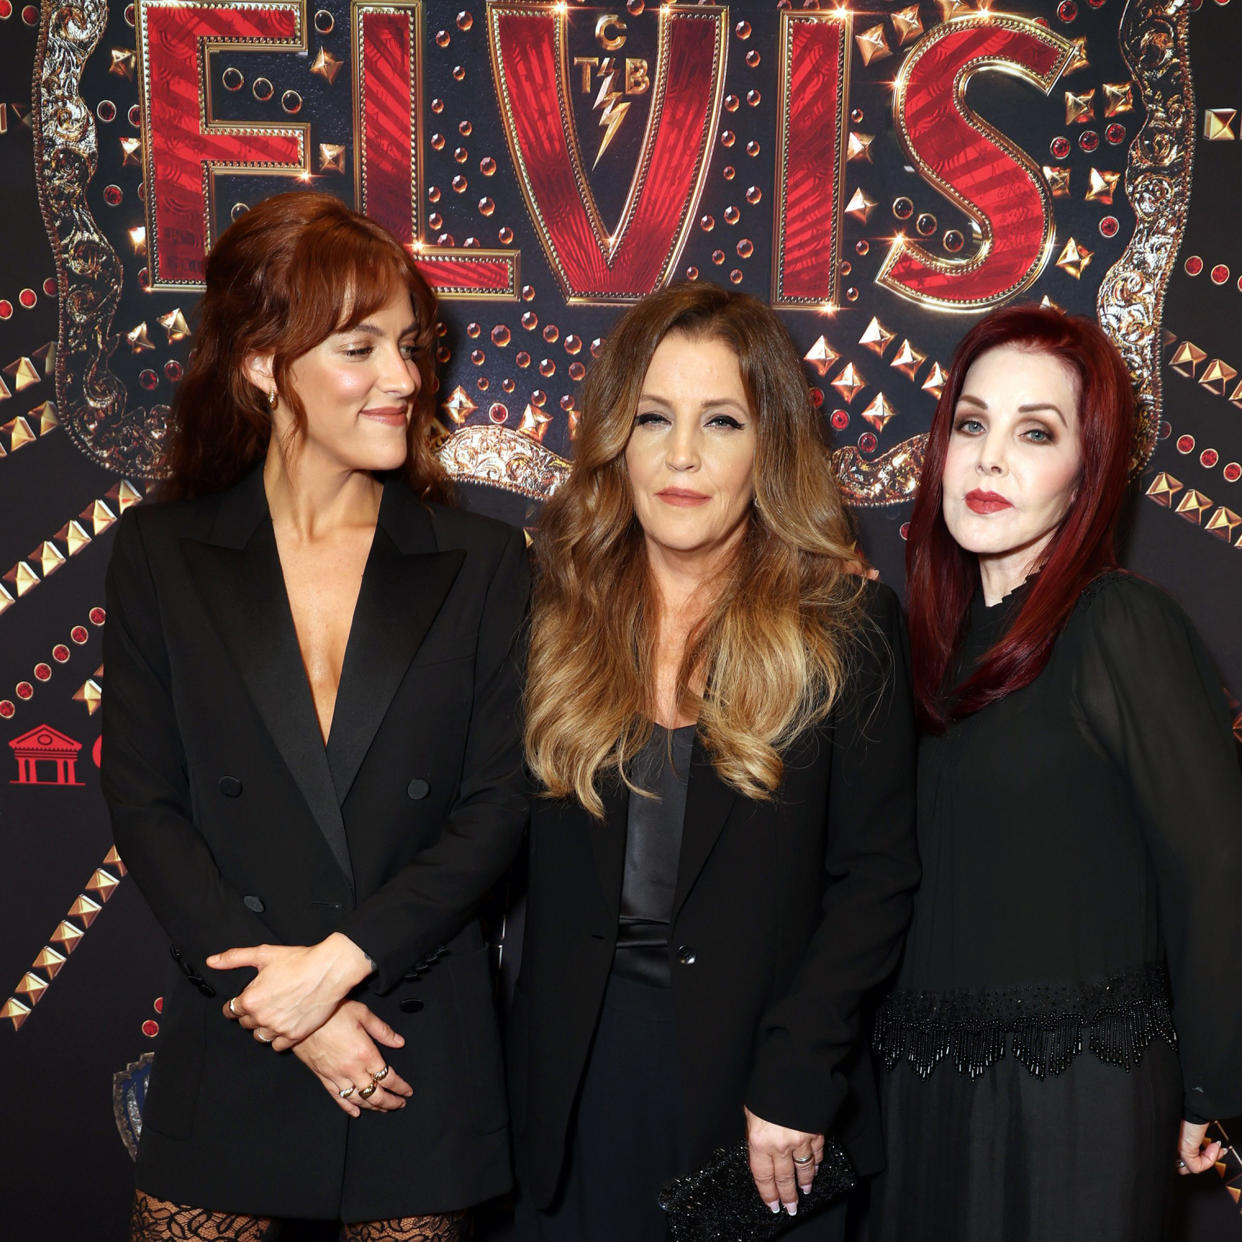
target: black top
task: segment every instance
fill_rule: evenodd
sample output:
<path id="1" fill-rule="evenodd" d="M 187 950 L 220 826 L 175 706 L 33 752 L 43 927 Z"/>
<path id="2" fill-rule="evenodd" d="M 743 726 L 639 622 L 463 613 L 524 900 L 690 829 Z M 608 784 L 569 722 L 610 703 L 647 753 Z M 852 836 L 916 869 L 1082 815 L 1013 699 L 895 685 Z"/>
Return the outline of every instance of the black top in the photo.
<path id="1" fill-rule="evenodd" d="M 649 985 L 669 987 L 671 975 L 668 952 L 670 926 L 682 839 L 687 785 L 695 728 L 693 724 L 669 731 L 658 724 L 632 764 L 630 775 L 637 787 L 654 796 L 631 794 L 628 805 L 624 869 L 614 972 Z"/>
<path id="2" fill-rule="evenodd" d="M 1118 571 L 1088 586 L 1054 646 L 1047 667 L 1033 683 L 920 743 L 919 838 L 924 874 L 897 988 L 881 1014 L 876 1041 L 890 1066 L 905 1056 L 924 1074 L 949 1055 L 962 1071 L 978 1074 L 1009 1050 L 1038 1075 L 1061 1070 L 1085 1043 L 1101 1058 L 1129 1066 L 1155 1035 L 1172 1039 L 1170 1012 L 1177 1029 L 1188 1115 L 1222 1117 L 1242 1112 L 1242 1020 L 1236 947 L 1242 937 L 1242 781 L 1217 671 L 1185 615 L 1163 591 Z M 1016 614 L 1021 591 L 989 609 L 976 597 L 962 649 L 961 670 L 973 666 Z"/>

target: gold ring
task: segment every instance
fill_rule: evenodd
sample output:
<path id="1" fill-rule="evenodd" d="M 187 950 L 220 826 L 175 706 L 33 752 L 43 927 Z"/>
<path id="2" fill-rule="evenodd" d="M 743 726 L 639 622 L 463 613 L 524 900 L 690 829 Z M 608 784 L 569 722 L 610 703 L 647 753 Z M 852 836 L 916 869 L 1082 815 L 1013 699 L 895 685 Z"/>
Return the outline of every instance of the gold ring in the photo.
<path id="1" fill-rule="evenodd" d="M 377 1089 L 377 1083 L 371 1082 L 368 1086 L 359 1089 L 357 1093 L 360 1099 L 368 1099 L 374 1094 Z"/>
<path id="2" fill-rule="evenodd" d="M 802 1157 L 794 1156 L 793 1160 L 796 1165 L 804 1166 L 812 1162 L 813 1158 L 813 1155 L 809 1155 Z"/>
<path id="3" fill-rule="evenodd" d="M 385 1063 L 380 1071 L 369 1074 L 373 1083 L 377 1083 L 383 1081 L 389 1073 L 390 1067 Z"/>
<path id="4" fill-rule="evenodd" d="M 354 1094 L 356 1089 L 352 1084 L 347 1087 L 338 1091 L 338 1094 L 341 1099 L 347 1099 Z"/>

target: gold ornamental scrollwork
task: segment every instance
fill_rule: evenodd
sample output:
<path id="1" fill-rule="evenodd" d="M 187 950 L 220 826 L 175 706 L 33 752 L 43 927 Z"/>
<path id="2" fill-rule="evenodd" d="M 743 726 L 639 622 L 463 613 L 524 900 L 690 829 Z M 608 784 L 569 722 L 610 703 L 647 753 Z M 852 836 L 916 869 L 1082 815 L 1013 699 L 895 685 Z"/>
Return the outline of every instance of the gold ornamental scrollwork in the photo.
<path id="1" fill-rule="evenodd" d="M 1162 405 L 1161 328 L 1165 295 L 1184 233 L 1190 200 L 1195 136 L 1195 102 L 1189 55 L 1188 8 L 1184 0 L 1128 0 L 1120 27 L 1120 50 L 1137 86 L 1147 118 L 1129 148 L 1124 182 L 1127 198 L 1135 214 L 1135 229 L 1125 250 L 1100 283 L 1096 307 L 1101 324 L 1120 351 L 1135 384 L 1138 403 L 1138 422 L 1132 465 L 1135 472 L 1149 460 L 1155 446 Z"/>
<path id="2" fill-rule="evenodd" d="M 33 114 L 35 169 L 40 208 L 54 257 L 60 309 L 55 374 L 57 409 L 67 434 L 87 456 L 115 470 L 150 478 L 164 428 L 158 409 L 126 411 L 127 389 L 107 364 L 116 344 L 111 328 L 121 294 L 123 270 L 117 254 L 93 217 L 85 195 L 97 168 L 98 146 L 94 119 L 79 90 L 83 68 L 104 33 L 108 18 L 107 0 L 76 0 L 69 4 L 43 3 L 35 62 L 35 103 Z"/>

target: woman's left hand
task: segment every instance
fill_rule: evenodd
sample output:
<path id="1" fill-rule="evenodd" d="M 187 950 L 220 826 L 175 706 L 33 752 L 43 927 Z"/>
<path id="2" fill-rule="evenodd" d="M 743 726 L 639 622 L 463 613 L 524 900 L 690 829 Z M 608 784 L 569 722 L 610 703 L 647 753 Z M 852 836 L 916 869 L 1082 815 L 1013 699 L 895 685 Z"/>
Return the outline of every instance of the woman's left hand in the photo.
<path id="1" fill-rule="evenodd" d="M 1195 1174 L 1208 1170 L 1218 1159 L 1222 1150 L 1222 1144 L 1216 1140 L 1204 1147 L 1207 1125 L 1192 1123 L 1184 1119 L 1181 1123 L 1177 1155 L 1177 1171 L 1180 1175 Z"/>
<path id="2" fill-rule="evenodd" d="M 783 1207 L 790 1216 L 797 1215 L 798 1190 L 807 1193 L 823 1158 L 824 1136 L 791 1129 L 765 1121 L 745 1108 L 750 1169 L 758 1192 L 767 1206 L 775 1213 Z"/>
<path id="3" fill-rule="evenodd" d="M 206 958 L 206 964 L 215 971 L 251 967 L 259 973 L 240 994 L 229 999 L 222 1008 L 224 1016 L 251 1030 L 257 1040 L 283 1052 L 324 1024 L 353 987 L 373 971 L 369 958 L 355 943 L 339 932 L 312 946 L 263 945 L 232 948 Z"/>

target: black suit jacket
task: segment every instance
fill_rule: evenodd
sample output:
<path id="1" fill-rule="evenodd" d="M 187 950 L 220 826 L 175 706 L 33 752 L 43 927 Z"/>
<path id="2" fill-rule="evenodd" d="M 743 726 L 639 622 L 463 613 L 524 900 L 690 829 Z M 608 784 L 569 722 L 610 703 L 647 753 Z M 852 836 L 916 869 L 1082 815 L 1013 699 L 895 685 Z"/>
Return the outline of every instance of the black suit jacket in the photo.
<path id="1" fill-rule="evenodd" d="M 171 940 L 173 962 L 144 1117 L 137 1182 L 146 1192 L 178 1202 L 249 1213 L 369 1219 L 455 1209 L 505 1190 L 509 1179 L 506 1117 L 486 951 L 472 911 L 510 862 L 526 822 L 514 645 L 528 599 L 527 560 L 521 533 L 484 518 L 420 502 L 400 480 L 387 481 L 351 629 L 328 745 L 322 742 L 286 596 L 259 470 L 224 494 L 133 509 L 120 522 L 108 578 L 102 778 L 120 854 Z M 379 966 L 357 995 L 406 1037 L 405 1046 L 386 1055 L 416 1091 L 404 1111 L 349 1120 L 296 1057 L 272 1053 L 219 1011 L 253 972 L 212 973 L 203 963 L 209 953 L 240 944 L 317 942 L 335 929 L 351 937 Z"/>
<path id="2" fill-rule="evenodd" d="M 862 1028 L 864 1002 L 895 966 L 919 874 L 914 833 L 914 738 L 902 624 L 896 599 L 886 587 L 867 585 L 870 625 L 845 692 L 828 719 L 796 740 L 785 756 L 784 780 L 771 802 L 747 800 L 722 783 L 697 739 L 691 763 L 669 949 L 683 1091 L 682 1107 L 693 1165 L 744 1134 L 743 1104 L 768 1121 L 810 1132 L 841 1134 L 860 1172 L 875 1171 L 881 1157 L 874 1083 Z M 621 788 L 606 796 L 607 818 L 597 822 L 574 801 L 536 801 L 532 808 L 526 936 L 512 1014 L 510 1083 L 519 1181 L 538 1207 L 552 1201 L 562 1169 L 573 1108 L 615 949 L 624 858 L 627 797 Z"/>

